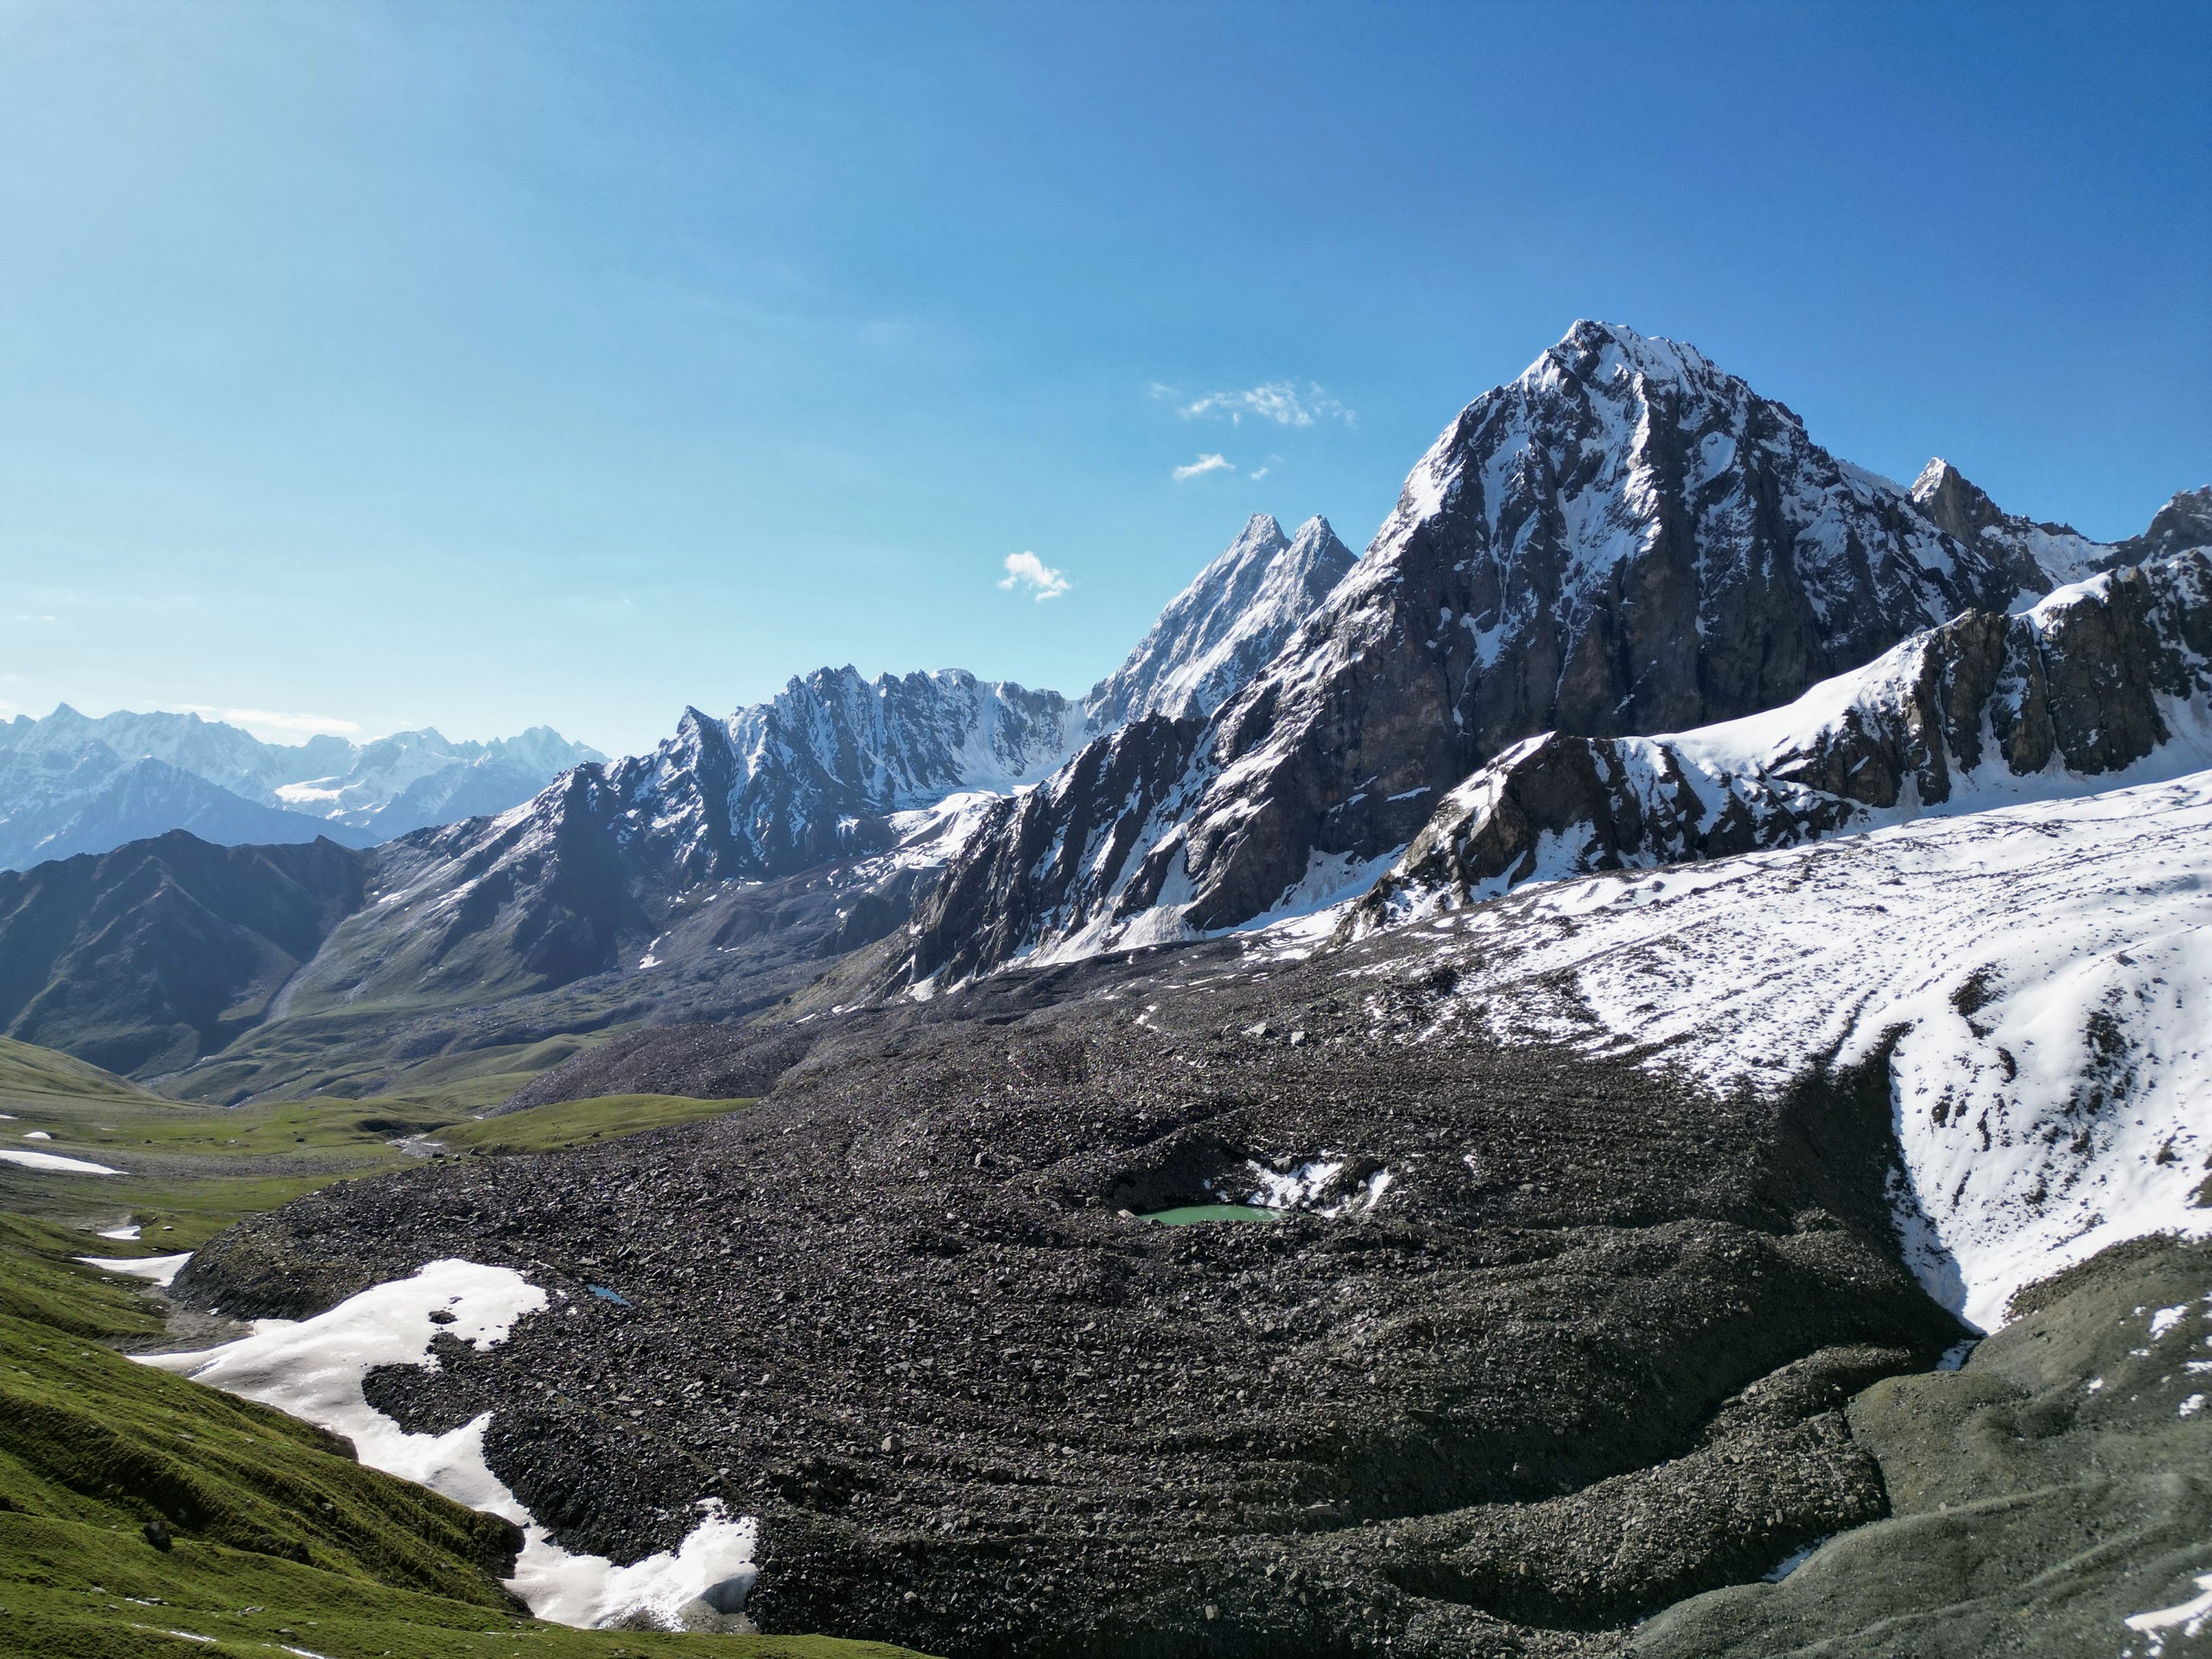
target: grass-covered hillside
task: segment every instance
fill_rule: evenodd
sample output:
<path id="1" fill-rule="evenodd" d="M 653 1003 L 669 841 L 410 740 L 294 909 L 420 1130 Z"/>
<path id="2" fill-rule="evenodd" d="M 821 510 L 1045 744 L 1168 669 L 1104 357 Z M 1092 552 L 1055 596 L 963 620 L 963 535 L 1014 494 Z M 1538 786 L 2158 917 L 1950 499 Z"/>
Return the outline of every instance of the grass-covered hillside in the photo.
<path id="1" fill-rule="evenodd" d="M 138 1659 L 139 1656 L 315 1654 L 327 1659 L 612 1659 L 683 1655 L 702 1659 L 855 1659 L 898 1649 L 821 1639 L 576 1630 L 530 1620 L 499 1585 L 514 1541 L 510 1524 L 355 1463 L 346 1443 L 283 1414 L 133 1362 L 123 1351 L 169 1347 L 158 1301 L 141 1283 L 78 1263 L 76 1256 L 166 1254 L 192 1248 L 230 1221 L 328 1181 L 401 1166 L 409 1157 L 386 1141 L 423 1131 L 478 1138 L 453 1156 L 548 1151 L 731 1109 L 733 1103 L 642 1097 L 570 1103 L 475 1124 L 429 1102 L 302 1102 L 239 1109 L 179 1105 L 51 1052 L 0 1041 L 0 1146 L 54 1152 L 123 1170 L 118 1175 L 60 1174 L 0 1164 L 14 1213 L 0 1213 L 0 1653 L 31 1659 Z M 86 1230 L 130 1216 L 143 1230 L 138 1242 L 99 1239 Z"/>
<path id="2" fill-rule="evenodd" d="M 276 1207 L 330 1182 L 401 1169 L 425 1157 L 547 1153 L 727 1112 L 746 1103 L 655 1096 L 630 1096 L 562 1103 L 482 1120 L 469 1116 L 504 1097 L 468 1085 L 362 1100 L 317 1098 L 224 1108 L 168 1099 L 59 1052 L 0 1038 L 0 1147 L 62 1156 L 118 1172 L 111 1174 L 26 1168 L 0 1160 L 0 1210 L 101 1229 L 138 1224 L 145 1243 L 168 1251 L 193 1249 L 241 1217 Z"/>

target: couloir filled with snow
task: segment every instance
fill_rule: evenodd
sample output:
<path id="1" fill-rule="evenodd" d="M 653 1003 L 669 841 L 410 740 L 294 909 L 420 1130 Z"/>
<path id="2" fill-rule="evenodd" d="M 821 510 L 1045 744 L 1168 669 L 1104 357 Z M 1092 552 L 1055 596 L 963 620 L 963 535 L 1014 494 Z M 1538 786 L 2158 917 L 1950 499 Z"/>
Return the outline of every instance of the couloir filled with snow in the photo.
<path id="1" fill-rule="evenodd" d="M 588 1629 L 641 1613 L 657 1624 L 672 1625 L 685 1605 L 705 1598 L 718 1611 L 734 1610 L 753 1581 L 757 1527 L 750 1517 L 731 1517 L 716 1499 L 701 1500 L 699 1522 L 677 1548 L 626 1565 L 561 1549 L 486 1465 L 483 1448 L 489 1413 L 443 1434 L 409 1433 L 366 1402 L 361 1383 L 371 1370 L 387 1365 L 437 1366 L 432 1341 L 442 1332 L 482 1351 L 505 1340 L 520 1318 L 548 1311 L 551 1299 L 513 1269 L 451 1259 L 430 1262 L 408 1278 L 377 1285 L 307 1320 L 261 1319 L 245 1338 L 205 1351 L 141 1356 L 143 1362 L 268 1405 L 352 1439 L 361 1463 L 418 1483 L 471 1508 L 501 1516 L 524 1527 L 525 1541 L 508 1585 L 540 1619 Z"/>
<path id="2" fill-rule="evenodd" d="M 1933 1294 L 1979 1326 L 1996 1325 L 2013 1290 L 2132 1236 L 2212 1231 L 2212 1211 L 2196 1205 L 2212 1154 L 2212 771 L 2070 799 L 2030 802 L 1724 861 L 1538 885 L 1422 925 L 1438 936 L 1416 971 L 1452 960 L 1461 977 L 1434 1039 L 1462 1021 L 1502 1037 L 1559 1039 L 1678 1070 L 1711 1088 L 1778 1090 L 1822 1061 L 1845 1068 L 1877 1058 L 1886 1043 L 1903 1171 L 1895 1198 L 1910 1260 Z"/>

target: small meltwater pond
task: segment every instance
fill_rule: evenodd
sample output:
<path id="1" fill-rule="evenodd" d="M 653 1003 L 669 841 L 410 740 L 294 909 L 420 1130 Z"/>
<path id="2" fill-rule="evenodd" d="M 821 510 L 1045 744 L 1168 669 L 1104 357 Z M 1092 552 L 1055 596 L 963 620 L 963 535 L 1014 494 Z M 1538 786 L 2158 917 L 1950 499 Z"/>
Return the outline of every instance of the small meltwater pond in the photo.
<path id="1" fill-rule="evenodd" d="M 1217 1204 L 1184 1206 L 1140 1216 L 1138 1218 L 1172 1227 L 1202 1223 L 1268 1224 L 1281 1220 L 1288 1211 L 1247 1205 Z"/>

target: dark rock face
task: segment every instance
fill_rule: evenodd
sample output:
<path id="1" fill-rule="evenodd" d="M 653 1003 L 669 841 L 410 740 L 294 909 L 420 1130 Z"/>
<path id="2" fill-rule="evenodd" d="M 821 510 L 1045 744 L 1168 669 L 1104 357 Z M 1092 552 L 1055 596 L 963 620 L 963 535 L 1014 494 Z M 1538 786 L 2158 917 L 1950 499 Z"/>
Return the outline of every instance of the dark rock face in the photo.
<path id="1" fill-rule="evenodd" d="M 1909 492 L 1913 503 L 1936 524 L 1962 544 L 1977 549 L 2008 573 L 2015 589 L 2037 594 L 2082 579 L 2109 565 L 2133 562 L 2148 555 L 2091 541 L 2066 524 L 2037 522 L 2003 512 L 1989 496 L 1939 457 L 1930 461 Z"/>
<path id="2" fill-rule="evenodd" d="M 2212 556 L 2198 552 L 2117 571 L 2021 616 L 1974 611 L 1904 643 L 1858 674 L 1830 683 L 1805 700 L 1802 727 L 1783 735 L 1786 709 L 1748 731 L 1725 727 L 1661 738 L 1583 738 L 1549 734 L 1516 746 L 1456 789 L 1345 924 L 1355 935 L 1437 901 L 1456 908 L 1529 879 L 1727 856 L 1866 826 L 1870 815 L 1910 798 L 1921 809 L 1941 807 L 1986 781 L 2027 777 L 2056 766 L 2082 781 L 2053 780 L 2051 792 L 2095 790 L 2099 780 L 2152 756 L 2171 738 L 2166 711 L 2176 703 L 2212 696 Z"/>
<path id="3" fill-rule="evenodd" d="M 1471 404 L 1422 461 L 1367 555 L 1266 671 L 1212 716 L 1195 742 L 1165 727 L 1119 734 L 1149 753 L 1116 760 L 1120 772 L 1162 780 L 1145 797 L 1109 804 L 1071 788 L 1049 827 L 1009 820 L 969 847 L 965 861 L 1009 868 L 1008 836 L 1050 846 L 1079 814 L 1096 823 L 1104 807 L 1145 828 L 1117 863 L 1005 891 L 963 928 L 944 925 L 938 908 L 969 887 L 958 868 L 920 917 L 911 976 L 986 968 L 1084 929 L 1104 941 L 1160 906 L 1167 933 L 1230 927 L 1269 910 L 1325 860 L 1370 860 L 1407 842 L 1445 791 L 1510 744 L 1548 728 L 1590 737 L 1687 728 L 1771 707 L 1966 608 L 2003 609 L 2016 590 L 2011 556 L 1947 536 L 1900 489 L 1838 461 L 1812 442 L 1796 416 L 1681 346 L 1582 322 L 1517 380 Z"/>
<path id="4" fill-rule="evenodd" d="M 2176 494 L 2153 518 L 2145 534 L 2118 544 L 2116 550 L 2125 562 L 2135 562 L 2171 556 L 2191 550 L 2212 548 L 2212 485 Z"/>
<path id="5" fill-rule="evenodd" d="M 1150 715 L 1086 747 L 1045 785 L 993 805 L 963 855 L 953 860 L 918 905 L 912 927 L 914 964 L 956 979 L 1014 957 L 1036 927 L 1066 928 L 1124 899 L 1138 907 L 1155 898 L 1169 868 L 1166 858 L 1149 859 L 1131 874 L 1130 866 L 1187 802 L 1177 787 L 1188 775 L 1207 727 L 1202 720 Z"/>
<path id="6" fill-rule="evenodd" d="M 1887 1090 L 1834 1083 L 1779 1104 L 1706 1100 L 1629 1066 L 1547 1050 L 1419 1041 L 1449 986 L 1317 966 L 1240 977 L 1225 945 L 1010 976 L 925 1004 L 819 1020 L 814 1049 L 760 1104 L 721 1120 L 555 1157 L 474 1161 L 334 1187 L 214 1241 L 180 1278 L 177 1294 L 245 1313 L 300 1313 L 443 1255 L 515 1265 L 556 1299 L 490 1352 L 442 1344 L 440 1370 L 379 1372 L 371 1398 L 414 1427 L 449 1427 L 489 1408 L 492 1465 L 567 1544 L 629 1559 L 675 1543 L 702 1495 L 762 1516 L 763 1575 L 746 1611 L 765 1628 L 891 1639 L 944 1656 L 1596 1654 L 1634 1618 L 1686 1593 L 1753 1575 L 1802 1542 L 1884 1511 L 1877 1469 L 1842 1430 L 1840 1403 L 1874 1376 L 1928 1363 L 1957 1332 L 1897 1263 L 1884 1198 Z M 1117 1212 L 1272 1190 L 1299 1207 L 1280 1223 L 1166 1228 Z M 1356 947 L 1351 966 L 1402 949 L 1396 936 Z"/>
<path id="7" fill-rule="evenodd" d="M 321 839 L 308 845 L 226 848 L 176 831 L 105 853 L 43 864 L 26 872 L 0 872 L 0 1019 L 8 1035 L 63 1050 L 112 1071 L 144 1073 L 181 1067 L 257 1020 L 276 991 L 361 899 L 372 856 Z"/>

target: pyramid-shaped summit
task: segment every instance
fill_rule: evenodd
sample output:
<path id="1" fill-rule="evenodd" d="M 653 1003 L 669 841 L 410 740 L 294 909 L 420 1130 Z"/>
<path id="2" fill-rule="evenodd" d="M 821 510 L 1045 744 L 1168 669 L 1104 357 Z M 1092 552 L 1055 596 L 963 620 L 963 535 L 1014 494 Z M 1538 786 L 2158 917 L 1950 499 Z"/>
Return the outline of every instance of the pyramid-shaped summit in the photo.
<path id="1" fill-rule="evenodd" d="M 1899 486 L 1838 459 L 1814 442 L 1797 416 L 1688 346 L 1613 324 L 1580 321 L 1515 379 L 1470 402 L 1414 467 L 1375 542 L 1280 654 L 1195 732 L 1123 733 L 1113 755 L 1071 767 L 1122 794 L 1111 801 L 1060 788 L 1009 807 L 951 868 L 919 920 L 912 975 L 976 972 L 1021 950 L 1074 953 L 1213 931 L 1357 890 L 1416 831 L 1445 791 L 1508 745 L 1548 729 L 1592 736 L 1681 730 L 1771 708 L 1966 608 L 2005 609 L 2019 591 L 2014 549 L 1960 542 L 1929 520 Z"/>

